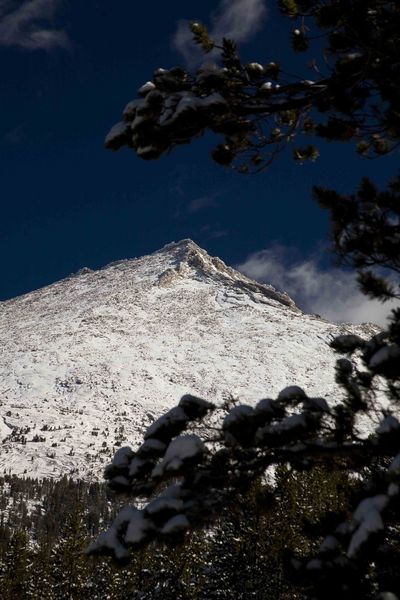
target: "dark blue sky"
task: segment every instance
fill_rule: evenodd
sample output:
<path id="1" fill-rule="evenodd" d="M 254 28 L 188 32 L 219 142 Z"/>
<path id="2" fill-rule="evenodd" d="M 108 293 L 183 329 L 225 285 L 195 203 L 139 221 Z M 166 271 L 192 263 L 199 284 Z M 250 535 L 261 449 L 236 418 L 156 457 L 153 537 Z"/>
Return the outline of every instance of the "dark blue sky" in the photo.
<path id="1" fill-rule="evenodd" d="M 277 242 L 294 247 L 304 256 L 318 249 L 328 230 L 326 217 L 309 198 L 312 183 L 334 186 L 341 191 L 351 191 L 361 176 L 375 171 L 374 179 L 383 184 L 393 172 L 394 158 L 372 163 L 358 159 L 351 148 L 326 146 L 316 164 L 301 165 L 293 164 L 289 154 L 278 159 L 267 173 L 251 177 L 236 174 L 215 165 L 208 156 L 214 140 L 205 138 L 181 148 L 158 161 L 146 163 L 127 150 L 114 154 L 103 149 L 104 136 L 112 125 L 119 120 L 122 109 L 156 68 L 181 64 L 183 60 L 171 43 L 179 18 L 199 19 L 207 23 L 212 10 L 218 6 L 218 1 L 137 3 L 130 0 L 73 2 L 49 0 L 60 7 L 49 27 L 62 31 L 68 46 L 39 49 L 24 41 L 21 31 L 13 39 L 0 30 L 0 65 L 2 76 L 0 107 L 0 135 L 2 212 L 0 224 L 0 299 L 5 299 L 48 284 L 86 266 L 97 268 L 111 261 L 152 252 L 170 241 L 190 237 L 210 252 L 233 264 L 244 261 L 247 255 Z M 268 18 L 263 29 L 241 48 L 244 58 L 265 63 L 282 56 L 287 68 L 294 66 L 286 41 L 289 24 L 278 16 L 271 0 Z M 22 23 L 28 34 L 36 24 Z M 19 1 L 15 3 L 15 16 L 23 3 Z M 296 69 L 303 59 L 296 57 Z M 0 16 L 5 3 L 0 0 Z"/>

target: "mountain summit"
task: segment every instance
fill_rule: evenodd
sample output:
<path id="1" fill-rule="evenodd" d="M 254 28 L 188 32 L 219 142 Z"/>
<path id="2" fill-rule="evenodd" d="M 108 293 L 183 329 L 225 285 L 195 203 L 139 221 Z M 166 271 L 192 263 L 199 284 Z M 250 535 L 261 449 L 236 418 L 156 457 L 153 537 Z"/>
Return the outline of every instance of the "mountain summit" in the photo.
<path id="1" fill-rule="evenodd" d="M 174 262 L 174 266 L 169 268 L 159 275 L 158 281 L 160 285 L 172 285 L 183 277 L 218 283 L 223 286 L 242 291 L 257 301 L 261 298 L 268 299 L 296 309 L 295 304 L 287 294 L 277 292 L 273 286 L 258 283 L 226 265 L 221 259 L 211 256 L 190 239 L 185 239 L 167 245 L 154 254 L 169 255 Z"/>
<path id="2" fill-rule="evenodd" d="M 311 394 L 334 399 L 338 392 L 334 380 L 335 355 L 327 343 L 337 333 L 350 332 L 368 335 L 368 326 L 338 326 L 312 315 L 304 314 L 287 295 L 250 279 L 209 255 L 191 240 L 181 240 L 142 258 L 115 262 L 97 271 L 85 268 L 65 279 L 44 288 L 0 304 L 0 435 L 3 439 L 0 467 L 11 472 L 33 476 L 59 476 L 66 473 L 79 477 L 97 478 L 118 445 L 137 442 L 151 421 L 177 402 L 183 393 L 192 393 L 218 403 L 232 396 L 249 403 L 276 394 L 284 387 L 294 384 L 302 386 Z"/>

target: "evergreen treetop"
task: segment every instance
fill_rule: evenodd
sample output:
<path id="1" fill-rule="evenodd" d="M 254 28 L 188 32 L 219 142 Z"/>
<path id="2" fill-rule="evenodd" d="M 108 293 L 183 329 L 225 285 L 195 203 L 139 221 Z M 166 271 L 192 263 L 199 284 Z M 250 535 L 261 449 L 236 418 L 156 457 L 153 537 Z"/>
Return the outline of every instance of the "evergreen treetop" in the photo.
<path id="1" fill-rule="evenodd" d="M 303 74 L 295 77 L 287 73 L 278 56 L 265 61 L 243 64 L 233 40 L 224 39 L 219 43 L 211 39 L 205 27 L 197 22 L 190 24 L 194 39 L 206 55 L 203 64 L 194 74 L 180 67 L 157 70 L 149 81 L 139 89 L 139 99 L 129 102 L 123 113 L 123 120 L 107 135 L 106 146 L 114 150 L 127 145 L 142 159 L 155 159 L 178 145 L 190 142 L 208 129 L 224 138 L 211 153 L 215 161 L 226 166 L 232 165 L 243 173 L 258 171 L 267 167 L 276 155 L 298 136 L 305 146 L 293 148 L 293 157 L 297 160 L 314 160 L 319 154 L 314 144 L 307 141 L 307 137 L 355 143 L 357 152 L 366 157 L 382 156 L 397 148 L 400 140 L 400 65 L 398 51 L 400 24 L 400 8 L 397 2 L 378 0 L 279 0 L 280 11 L 290 19 L 289 42 L 295 52 L 304 52 L 313 66 L 312 80 Z"/>

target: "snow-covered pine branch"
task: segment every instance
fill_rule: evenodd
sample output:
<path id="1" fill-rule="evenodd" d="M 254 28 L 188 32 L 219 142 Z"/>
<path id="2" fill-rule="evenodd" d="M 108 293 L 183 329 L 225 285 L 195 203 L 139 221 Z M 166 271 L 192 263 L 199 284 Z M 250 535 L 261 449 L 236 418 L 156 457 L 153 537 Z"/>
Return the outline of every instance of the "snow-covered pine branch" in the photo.
<path id="1" fill-rule="evenodd" d="M 338 359 L 337 379 L 349 393 L 343 401 L 330 405 L 322 398 L 309 397 L 300 387 L 291 386 L 283 390 L 276 399 L 262 399 L 255 407 L 237 404 L 225 411 L 202 399 L 187 395 L 182 398 L 178 405 L 154 422 L 146 431 L 143 444 L 135 451 L 128 447 L 119 449 L 105 473 L 111 487 L 137 502 L 122 509 L 110 527 L 95 540 L 88 549 L 89 554 L 110 554 L 119 562 L 129 561 L 132 551 L 155 540 L 178 544 L 191 529 L 205 526 L 214 520 L 223 508 L 234 504 L 237 496 L 243 494 L 256 479 L 280 465 L 289 465 L 292 470 L 301 472 L 322 465 L 342 469 L 355 476 L 380 459 L 383 466 L 375 472 L 373 480 L 365 479 L 363 496 L 356 502 L 352 516 L 327 533 L 317 556 L 293 565 L 306 580 L 311 577 L 322 599 L 320 583 L 334 580 L 337 592 L 344 593 L 348 581 L 347 576 L 341 579 L 340 574 L 350 571 L 360 573 L 373 558 L 379 540 L 390 533 L 390 525 L 398 511 L 398 497 L 400 493 L 400 424 L 397 418 L 388 412 L 382 415 L 381 423 L 371 435 L 360 438 L 357 432 L 357 415 L 368 413 L 375 377 L 375 362 L 379 362 L 381 372 L 392 359 L 385 335 L 379 334 L 367 342 L 354 335 L 340 336 L 332 341 L 333 348 L 350 356 L 357 351 L 361 351 L 361 362 L 371 371 L 368 381 L 363 372 L 355 369 L 349 359 Z M 213 435 L 198 436 L 190 430 L 211 418 L 213 419 Z M 379 354 L 382 362 L 371 360 Z M 220 433 L 215 435 L 216 422 Z"/>

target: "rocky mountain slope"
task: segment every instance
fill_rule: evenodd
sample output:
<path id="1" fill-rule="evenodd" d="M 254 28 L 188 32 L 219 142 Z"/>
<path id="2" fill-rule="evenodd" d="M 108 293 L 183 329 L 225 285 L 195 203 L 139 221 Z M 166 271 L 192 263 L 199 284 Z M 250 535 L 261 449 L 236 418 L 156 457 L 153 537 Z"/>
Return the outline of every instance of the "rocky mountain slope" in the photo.
<path id="1" fill-rule="evenodd" d="M 375 329 L 370 325 L 354 326 L 332 324 L 314 315 L 304 314 L 286 294 L 279 293 L 271 286 L 258 284 L 209 255 L 190 240 L 183 240 L 142 258 L 113 263 L 97 271 L 87 269 L 47 287 L 0 304 L 0 438 L 0 467 L 3 471 L 40 477 L 72 474 L 77 477 L 98 478 L 118 445 L 138 442 L 145 428 L 166 409 L 176 404 L 182 394 L 191 393 L 219 402 L 232 396 L 249 403 L 277 393 L 285 386 L 295 384 L 302 386 L 310 393 L 334 400 L 338 393 L 334 380 L 333 366 L 336 357 L 327 344 L 334 335 L 348 331 L 367 336 Z"/>

